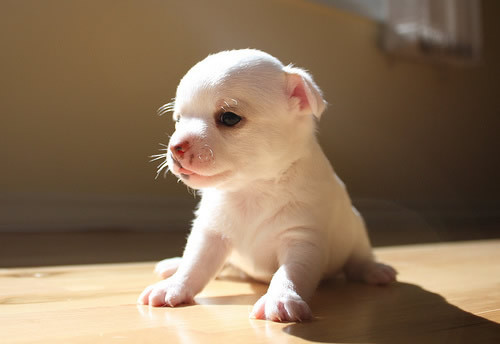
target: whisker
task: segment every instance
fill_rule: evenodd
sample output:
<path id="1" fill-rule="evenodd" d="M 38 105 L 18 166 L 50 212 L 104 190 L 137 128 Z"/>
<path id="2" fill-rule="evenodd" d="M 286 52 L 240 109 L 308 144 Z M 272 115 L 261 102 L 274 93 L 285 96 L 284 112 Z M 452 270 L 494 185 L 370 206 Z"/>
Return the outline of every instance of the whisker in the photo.
<path id="1" fill-rule="evenodd" d="M 160 143 L 160 147 L 161 146 L 166 148 L 162 148 L 159 150 L 164 152 L 165 153 L 155 154 L 150 156 L 150 162 L 159 161 L 157 160 L 162 160 L 158 166 L 157 167 L 157 172 L 155 178 L 156 179 L 157 179 L 163 171 L 163 175 L 165 178 L 168 172 L 169 172 L 168 161 L 168 155 L 169 150 L 168 145 Z"/>
<path id="2" fill-rule="evenodd" d="M 166 159 L 167 155 L 168 154 L 156 154 L 158 155 L 154 155 L 150 156 L 151 160 L 148 162 L 152 162 L 162 159 Z"/>
<path id="3" fill-rule="evenodd" d="M 168 170 L 168 163 L 165 162 L 163 163 L 160 165 L 159 164 L 158 171 L 158 172 L 162 172 L 162 169 L 163 171 L 166 167 Z"/>
<path id="4" fill-rule="evenodd" d="M 173 98 L 172 97 L 171 102 L 165 104 L 158 109 L 161 109 L 167 107 L 174 107 L 175 105 L 175 98 Z"/>
<path id="5" fill-rule="evenodd" d="M 189 194 L 193 194 L 192 195 L 196 200 L 197 195 L 196 190 L 191 188 L 188 186 L 186 186 Z"/>
<path id="6" fill-rule="evenodd" d="M 158 116 L 162 116 L 168 113 L 168 112 L 172 112 L 174 110 L 172 109 L 163 109 L 165 110 L 159 111 L 157 113 Z"/>
<path id="7" fill-rule="evenodd" d="M 161 116 L 169 112 L 173 112 L 175 107 L 175 99 L 172 99 L 172 101 L 166 104 L 165 104 L 159 108 L 158 107 L 157 113 L 160 117 Z"/>
<path id="8" fill-rule="evenodd" d="M 166 167 L 168 166 L 168 161 L 166 160 L 164 161 L 158 165 L 158 171 L 160 171 Z"/>
<path id="9" fill-rule="evenodd" d="M 168 161 L 164 161 L 158 166 L 157 173 L 155 179 L 157 179 L 160 174 L 161 174 L 163 170 L 165 170 L 163 174 L 164 177 L 166 177 L 166 176 L 169 171 L 168 165 Z"/>
<path id="10" fill-rule="evenodd" d="M 166 105 L 165 105 L 161 107 L 156 111 L 160 112 L 170 110 L 171 110 L 175 107 L 172 105 L 168 104 Z"/>
<path id="11" fill-rule="evenodd" d="M 171 108 L 173 105 L 173 103 L 167 103 L 163 105 L 157 110 L 161 110 L 165 108 Z"/>

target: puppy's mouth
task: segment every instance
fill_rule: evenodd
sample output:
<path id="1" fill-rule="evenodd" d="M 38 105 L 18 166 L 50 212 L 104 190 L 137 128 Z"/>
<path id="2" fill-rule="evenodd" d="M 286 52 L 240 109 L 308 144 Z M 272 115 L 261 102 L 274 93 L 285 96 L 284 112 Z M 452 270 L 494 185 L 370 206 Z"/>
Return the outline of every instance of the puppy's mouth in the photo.
<path id="1" fill-rule="evenodd" d="M 183 182 L 190 186 L 194 188 L 198 188 L 216 185 L 227 178 L 231 173 L 229 170 L 223 172 L 212 174 L 201 174 L 192 170 L 185 168 L 180 161 L 175 158 L 171 153 L 170 155 L 174 165 L 172 169 L 172 172 L 183 180 Z"/>
<path id="2" fill-rule="evenodd" d="M 174 165 L 178 167 L 178 173 L 180 173 L 183 178 L 189 179 L 190 176 L 196 173 L 188 169 L 184 168 L 180 162 L 172 155 L 171 155 Z"/>

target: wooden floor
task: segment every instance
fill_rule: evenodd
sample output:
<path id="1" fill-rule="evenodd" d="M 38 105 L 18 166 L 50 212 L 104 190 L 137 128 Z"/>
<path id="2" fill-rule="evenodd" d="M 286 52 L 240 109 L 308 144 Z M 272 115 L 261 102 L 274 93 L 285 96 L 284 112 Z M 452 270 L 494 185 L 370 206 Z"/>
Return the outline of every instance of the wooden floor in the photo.
<path id="1" fill-rule="evenodd" d="M 389 287 L 375 287 L 338 280 L 322 283 L 310 305 L 317 319 L 310 322 L 281 324 L 249 319 L 248 315 L 252 305 L 266 289 L 265 285 L 245 282 L 221 280 L 213 281 L 196 299 L 197 305 L 178 308 L 151 308 L 134 304 L 143 287 L 157 280 L 152 272 L 154 262 L 56 266 L 48 267 L 13 267 L 0 269 L 0 343 L 278 343 L 500 343 L 500 239 L 492 240 L 397 246 L 376 249 L 377 256 L 382 260 L 395 266 L 399 272 L 399 282 Z"/>

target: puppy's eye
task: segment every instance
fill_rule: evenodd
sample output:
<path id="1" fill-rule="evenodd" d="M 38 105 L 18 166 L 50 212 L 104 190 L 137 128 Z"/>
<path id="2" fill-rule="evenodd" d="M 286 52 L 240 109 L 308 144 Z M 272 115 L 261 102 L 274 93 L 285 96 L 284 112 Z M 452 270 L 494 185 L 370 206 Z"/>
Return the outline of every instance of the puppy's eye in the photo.
<path id="1" fill-rule="evenodd" d="M 242 118 L 236 114 L 232 112 L 225 112 L 220 115 L 220 119 L 219 119 L 222 124 L 229 127 L 233 126 L 240 122 Z"/>

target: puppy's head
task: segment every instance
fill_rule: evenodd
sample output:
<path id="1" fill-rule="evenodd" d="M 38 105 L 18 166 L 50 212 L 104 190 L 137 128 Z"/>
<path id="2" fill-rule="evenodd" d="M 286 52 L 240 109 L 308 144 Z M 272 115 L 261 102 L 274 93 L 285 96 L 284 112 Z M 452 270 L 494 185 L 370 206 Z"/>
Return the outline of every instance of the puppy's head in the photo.
<path id="1" fill-rule="evenodd" d="M 245 49 L 222 52 L 209 56 L 191 68 L 178 85 L 175 101 L 171 106 L 176 124 L 176 129 L 169 142 L 167 160 L 168 168 L 187 185 L 195 189 L 207 188 L 236 189 L 258 179 L 276 179 L 298 159 L 306 153 L 310 140 L 314 140 L 315 120 L 319 118 L 325 107 L 321 92 L 308 73 L 301 69 L 283 65 L 279 60 L 259 50 Z"/>

